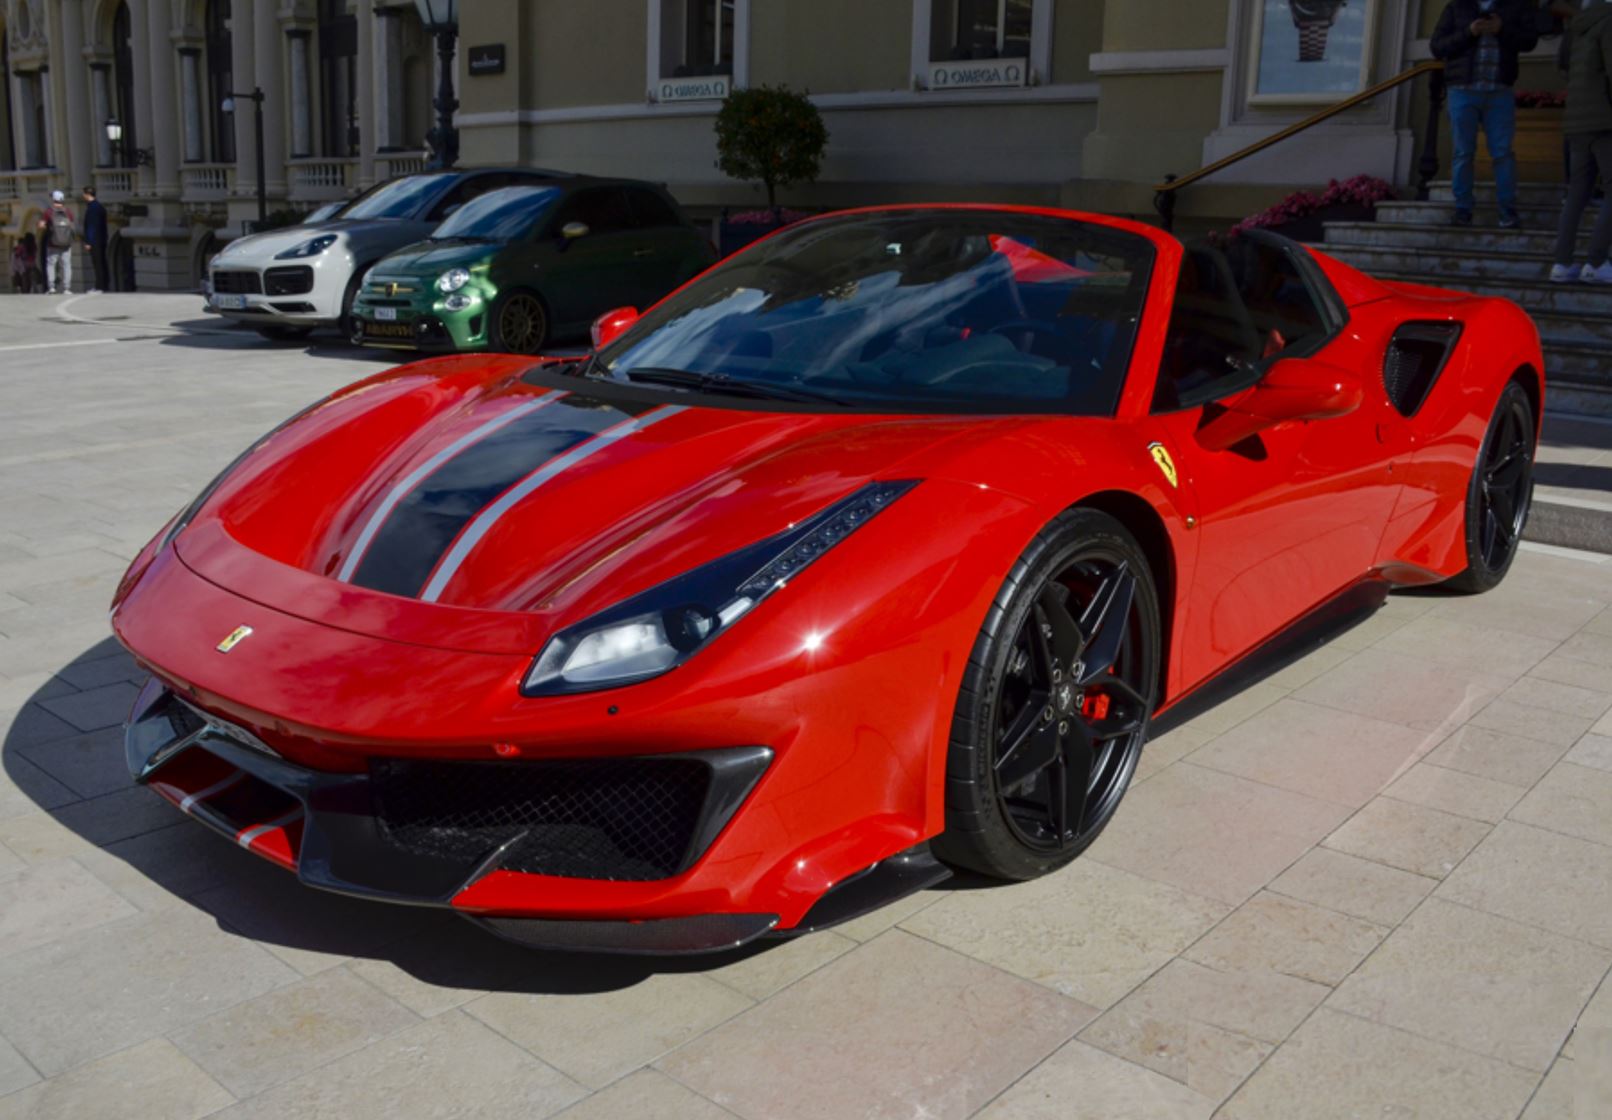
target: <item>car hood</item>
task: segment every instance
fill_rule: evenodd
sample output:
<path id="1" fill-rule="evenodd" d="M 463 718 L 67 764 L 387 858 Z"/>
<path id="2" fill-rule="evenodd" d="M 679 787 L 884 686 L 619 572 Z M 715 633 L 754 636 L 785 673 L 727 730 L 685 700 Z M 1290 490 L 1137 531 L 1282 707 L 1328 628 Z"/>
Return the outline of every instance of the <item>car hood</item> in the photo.
<path id="1" fill-rule="evenodd" d="M 236 265 L 263 265 L 274 260 L 277 254 L 296 247 L 314 238 L 332 234 L 356 256 L 369 259 L 418 240 L 432 229 L 432 223 L 392 219 L 361 221 L 335 221 L 313 226 L 288 227 L 238 239 L 214 260 L 219 267 L 227 268 Z"/>
<path id="2" fill-rule="evenodd" d="M 340 393 L 274 433 L 227 475 L 176 540 L 180 558 L 201 575 L 239 594 L 300 616 L 394 637 L 417 622 L 421 644 L 454 643 L 465 649 L 528 648 L 534 639 L 699 565 L 783 531 L 875 478 L 917 478 L 942 446 L 1007 431 L 1013 418 L 860 415 L 771 410 L 764 402 L 733 399 L 734 407 L 711 407 L 711 398 L 597 386 L 522 359 L 451 358 L 408 366 Z M 511 627 L 496 621 L 514 614 L 531 622 Z"/>
<path id="3" fill-rule="evenodd" d="M 378 278 L 387 277 L 412 278 L 426 276 L 433 278 L 454 267 L 468 268 L 481 263 L 495 254 L 500 247 L 486 242 L 453 239 L 439 242 L 419 242 L 393 252 L 377 264 L 373 275 Z"/>

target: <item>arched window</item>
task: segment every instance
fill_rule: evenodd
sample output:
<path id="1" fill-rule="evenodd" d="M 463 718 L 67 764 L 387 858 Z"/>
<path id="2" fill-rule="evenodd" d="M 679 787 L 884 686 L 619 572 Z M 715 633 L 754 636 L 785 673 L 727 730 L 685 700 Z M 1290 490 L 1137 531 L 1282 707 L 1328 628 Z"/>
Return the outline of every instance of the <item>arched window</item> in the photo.
<path id="1" fill-rule="evenodd" d="M 207 118 L 211 123 L 210 137 L 211 159 L 218 163 L 230 163 L 236 160 L 234 127 L 232 117 L 222 111 L 221 106 L 233 88 L 232 57 L 231 0 L 208 0 L 205 16 L 205 54 L 207 78 Z"/>
<path id="2" fill-rule="evenodd" d="M 128 3 L 120 2 L 113 17 L 112 34 L 115 95 L 115 117 L 122 127 L 122 141 L 114 156 L 115 162 L 124 167 L 136 166 L 132 155 L 138 146 L 135 112 L 132 25 Z"/>
<path id="3" fill-rule="evenodd" d="M 318 38 L 321 119 L 320 140 L 322 154 L 330 158 L 358 155 L 357 92 L 357 20 L 348 9 L 348 0 L 320 0 Z"/>

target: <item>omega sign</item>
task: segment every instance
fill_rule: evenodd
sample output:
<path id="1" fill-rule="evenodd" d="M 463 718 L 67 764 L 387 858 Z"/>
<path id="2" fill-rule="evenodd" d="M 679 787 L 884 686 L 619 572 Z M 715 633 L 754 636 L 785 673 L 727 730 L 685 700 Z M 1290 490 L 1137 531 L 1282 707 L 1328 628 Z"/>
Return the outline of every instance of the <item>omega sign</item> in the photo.
<path id="1" fill-rule="evenodd" d="M 936 90 L 1000 87 L 1021 87 L 1027 84 L 1027 64 L 1025 59 L 1008 58 L 1004 59 L 969 60 L 933 63 L 930 72 L 929 89 Z"/>
<path id="2" fill-rule="evenodd" d="M 661 81 L 656 88 L 657 100 L 663 102 L 704 100 L 723 100 L 729 94 L 730 80 L 727 75 L 711 75 L 707 76 L 669 79 Z"/>

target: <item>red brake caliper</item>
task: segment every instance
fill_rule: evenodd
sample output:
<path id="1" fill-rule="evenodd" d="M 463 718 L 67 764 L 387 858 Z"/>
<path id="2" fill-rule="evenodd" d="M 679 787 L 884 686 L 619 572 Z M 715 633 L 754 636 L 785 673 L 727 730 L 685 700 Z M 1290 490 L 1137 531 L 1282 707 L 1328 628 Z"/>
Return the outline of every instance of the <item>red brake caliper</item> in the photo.
<path id="1" fill-rule="evenodd" d="M 1105 719 L 1109 713 L 1110 705 L 1110 699 L 1107 695 L 1099 693 L 1088 693 L 1083 700 L 1081 706 L 1082 715 L 1089 720 L 1098 721 Z"/>

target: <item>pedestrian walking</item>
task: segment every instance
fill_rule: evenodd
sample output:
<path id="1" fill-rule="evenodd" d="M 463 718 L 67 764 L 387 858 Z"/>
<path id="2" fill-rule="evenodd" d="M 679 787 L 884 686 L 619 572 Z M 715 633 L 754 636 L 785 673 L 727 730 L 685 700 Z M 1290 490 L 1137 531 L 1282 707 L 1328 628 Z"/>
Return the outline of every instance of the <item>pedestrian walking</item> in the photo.
<path id="1" fill-rule="evenodd" d="M 1431 42 L 1432 55 L 1444 61 L 1453 144 L 1452 176 L 1456 207 L 1451 223 L 1470 227 L 1475 207 L 1475 160 L 1478 132 L 1482 131 L 1493 164 L 1500 228 L 1517 228 L 1517 167 L 1512 145 L 1515 131 L 1515 85 L 1519 69 L 1518 54 L 1532 49 L 1539 41 L 1534 7 L 1525 0 L 1450 0 L 1441 15 Z"/>
<path id="2" fill-rule="evenodd" d="M 11 269 L 13 288 L 17 292 L 26 294 L 32 292 L 38 269 L 38 262 L 35 237 L 31 232 L 25 234 L 13 248 L 11 256 Z"/>
<path id="3" fill-rule="evenodd" d="M 83 229 L 84 245 L 90 256 L 94 277 L 94 281 L 89 293 L 96 294 L 110 290 L 107 257 L 108 220 L 105 206 L 98 201 L 94 186 L 85 186 L 82 193 L 85 206 Z"/>
<path id="4" fill-rule="evenodd" d="M 72 248 L 78 234 L 77 223 L 71 211 L 65 206 L 65 193 L 57 189 L 52 194 L 52 205 L 39 222 L 44 252 L 47 294 L 71 294 L 72 266 Z"/>
<path id="5" fill-rule="evenodd" d="M 1596 3 L 1576 14 L 1569 26 L 1570 45 L 1567 100 L 1562 127 L 1570 149 L 1571 180 L 1561 216 L 1550 279 L 1558 284 L 1576 280 L 1600 284 L 1612 284 L 1612 262 L 1607 261 L 1612 245 L 1612 204 L 1603 203 L 1591 234 L 1587 264 L 1575 269 L 1575 250 L 1579 225 L 1595 189 L 1599 168 L 1612 168 L 1612 38 L 1612 3 Z"/>

